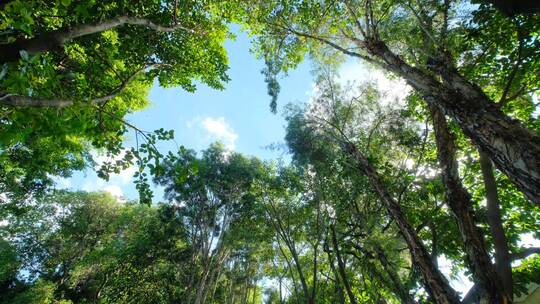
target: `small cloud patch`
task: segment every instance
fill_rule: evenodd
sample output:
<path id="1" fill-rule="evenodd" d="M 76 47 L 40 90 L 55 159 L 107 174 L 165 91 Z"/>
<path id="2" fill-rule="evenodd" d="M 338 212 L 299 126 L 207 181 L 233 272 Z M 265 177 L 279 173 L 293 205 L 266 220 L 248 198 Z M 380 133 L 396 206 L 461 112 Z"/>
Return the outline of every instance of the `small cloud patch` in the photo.
<path id="1" fill-rule="evenodd" d="M 221 141 L 225 144 L 226 148 L 230 150 L 234 150 L 236 141 L 238 139 L 238 135 L 230 125 L 226 121 L 224 117 L 212 118 L 214 117 L 207 117 L 202 120 L 201 124 L 204 129 L 208 132 L 210 136 L 217 140 Z"/>

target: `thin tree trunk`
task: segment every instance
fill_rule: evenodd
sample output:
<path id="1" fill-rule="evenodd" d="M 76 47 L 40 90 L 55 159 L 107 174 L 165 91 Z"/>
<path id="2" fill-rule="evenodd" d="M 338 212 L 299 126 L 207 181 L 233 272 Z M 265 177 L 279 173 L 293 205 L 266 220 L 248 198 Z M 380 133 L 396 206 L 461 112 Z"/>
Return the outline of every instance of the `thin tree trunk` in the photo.
<path id="1" fill-rule="evenodd" d="M 428 226 L 432 234 L 432 250 L 431 254 L 434 265 L 438 268 L 438 245 L 437 243 L 438 241 L 436 228 L 434 223 L 430 221 L 428 224 Z"/>
<path id="2" fill-rule="evenodd" d="M 411 304 L 415 303 L 413 299 L 402 283 L 397 272 L 393 269 L 389 262 L 383 249 L 379 245 L 376 250 L 377 257 L 383 267 L 383 268 L 390 278 L 395 287 L 396 291 L 395 291 L 398 295 L 402 302 L 402 303 Z"/>
<path id="3" fill-rule="evenodd" d="M 490 303 L 505 303 L 505 298 L 508 299 L 503 290 L 500 278 L 494 268 L 487 251 L 483 233 L 476 225 L 476 221 L 473 209 L 472 210 L 473 203 L 468 192 L 463 186 L 459 177 L 458 169 L 458 165 L 455 154 L 456 149 L 453 136 L 450 132 L 444 115 L 437 106 L 430 104 L 430 110 L 433 122 L 437 147 L 438 160 L 442 170 L 442 179 L 446 189 L 447 204 L 455 217 L 459 228 L 469 262 L 475 278 L 480 282 L 480 286 L 486 294 Z"/>
<path id="4" fill-rule="evenodd" d="M 247 302 L 248 297 L 249 293 L 249 285 L 248 287 L 249 283 L 248 280 L 246 280 L 245 285 L 244 294 L 242 300 L 242 304 L 246 304 Z"/>
<path id="5" fill-rule="evenodd" d="M 312 299 L 310 295 L 308 286 L 304 276 L 296 249 L 293 245 L 289 245 L 286 241 L 287 246 L 288 246 L 292 256 L 299 278 L 301 282 L 302 288 L 304 292 L 304 296 L 305 296 L 308 303 L 309 304 L 313 304 Z"/>
<path id="6" fill-rule="evenodd" d="M 205 294 L 206 289 L 208 288 L 206 286 L 207 282 L 209 273 L 209 270 L 205 270 L 201 279 L 198 283 L 197 290 L 194 302 L 192 303 L 197 304 L 203 304 L 203 298 Z"/>
<path id="7" fill-rule="evenodd" d="M 330 255 L 330 250 L 327 250 L 327 253 L 330 266 L 335 279 L 335 287 L 338 295 L 339 301 L 340 304 L 345 304 L 345 300 L 342 286 L 340 285 L 342 284 L 338 273 L 336 269 L 334 264 L 334 260 L 331 254 Z"/>
<path id="8" fill-rule="evenodd" d="M 335 225 L 333 224 L 332 223 L 331 228 L 332 242 L 336 255 L 338 266 L 339 273 L 341 277 L 344 286 L 350 302 L 352 304 L 357 304 L 356 298 L 353 292 L 345 270 L 345 265 L 341 256 L 338 245 L 336 232 L 335 229 Z"/>
<path id="9" fill-rule="evenodd" d="M 257 287 L 256 282 L 254 282 L 253 294 L 252 299 L 252 304 L 256 304 L 256 303 L 255 300 L 256 302 Z"/>
<path id="10" fill-rule="evenodd" d="M 396 223 L 410 251 L 413 261 L 420 271 L 423 277 L 426 289 L 436 303 L 460 303 L 459 297 L 455 290 L 450 286 L 448 281 L 440 271 L 434 265 L 430 255 L 406 216 L 400 205 L 390 194 L 384 184 L 380 176 L 366 158 L 352 143 L 348 143 L 345 148 L 346 152 L 356 160 L 359 168 L 368 178 L 372 186 L 389 213 Z"/>
<path id="11" fill-rule="evenodd" d="M 233 289 L 233 281 L 235 281 L 231 278 L 230 277 L 229 284 L 229 298 L 227 299 L 230 299 L 229 302 L 231 304 L 235 303 L 234 302 L 234 295 L 235 293 Z"/>
<path id="12" fill-rule="evenodd" d="M 295 246 L 294 241 L 289 238 L 286 232 L 287 232 L 277 212 L 273 216 L 269 215 L 273 218 L 272 222 L 276 230 L 285 243 L 291 254 L 302 286 L 304 296 L 308 301 L 308 303 L 312 303 L 310 301 L 311 299 L 308 286 L 303 272 Z M 270 203 L 271 208 L 275 211 L 275 207 Z M 268 214 L 269 213 L 267 209 Z"/>
<path id="13" fill-rule="evenodd" d="M 374 263 L 369 259 L 374 259 L 375 257 L 373 253 L 368 251 L 357 245 L 353 245 L 355 249 L 359 252 L 361 252 L 364 257 L 363 259 L 357 254 L 353 252 L 351 253 L 353 257 L 357 259 L 361 263 L 365 265 L 364 267 L 368 268 L 368 273 L 378 280 L 397 296 L 401 299 L 403 303 L 407 303 L 407 300 L 404 299 L 396 289 L 392 280 L 387 278 L 379 271 Z"/>
<path id="14" fill-rule="evenodd" d="M 290 273 L 294 289 L 295 292 L 298 297 L 299 294 L 298 288 L 294 275 L 293 268 L 290 261 L 287 257 L 283 248 L 282 247 L 280 242 L 279 241 L 279 235 L 277 240 L 280 251 L 286 262 L 289 273 Z"/>
<path id="15" fill-rule="evenodd" d="M 283 304 L 282 288 L 282 279 L 280 276 L 279 281 L 279 303 L 282 304 Z"/>
<path id="16" fill-rule="evenodd" d="M 317 234 L 315 242 L 313 246 L 313 262 L 312 287 L 312 291 L 310 297 L 310 303 L 315 303 L 316 296 L 318 283 L 318 275 L 317 277 L 318 269 L 318 251 L 321 239 L 320 224 L 320 202 L 321 201 L 317 200 L 317 205 L 316 228 L 316 234 Z"/>
<path id="17" fill-rule="evenodd" d="M 498 197 L 496 181 L 493 172 L 492 164 L 488 157 L 484 153 L 480 151 L 480 163 L 483 176 L 486 193 L 487 209 L 487 219 L 493 240 L 495 252 L 495 263 L 497 271 L 502 280 L 503 285 L 506 293 L 510 298 L 513 294 L 513 285 L 511 264 L 510 257 L 510 253 L 502 222 L 499 197 Z"/>

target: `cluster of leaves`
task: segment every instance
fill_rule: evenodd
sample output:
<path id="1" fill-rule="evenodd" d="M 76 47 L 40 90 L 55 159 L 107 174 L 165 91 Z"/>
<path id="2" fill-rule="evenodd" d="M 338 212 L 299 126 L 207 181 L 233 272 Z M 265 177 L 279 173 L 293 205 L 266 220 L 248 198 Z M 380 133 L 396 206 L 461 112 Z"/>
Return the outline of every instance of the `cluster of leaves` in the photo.
<path id="1" fill-rule="evenodd" d="M 109 195 L 98 193 L 54 193 L 38 203 L 22 216 L 8 219 L 9 223 L 2 236 L 16 253 L 19 275 L 12 273 L 3 277 L 2 286 L 3 303 L 90 303 L 97 299 L 106 303 L 127 303 L 135 299 L 148 303 L 168 303 L 182 297 L 181 284 L 173 284 L 186 279 L 181 269 L 188 266 L 185 256 L 189 250 L 184 229 L 176 217 L 173 207 L 164 205 L 152 207 L 133 203 L 121 204 Z"/>
<path id="2" fill-rule="evenodd" d="M 0 164 L 2 192 L 26 193 L 47 188 L 51 181 L 50 176 L 69 176 L 73 170 L 79 170 L 90 163 L 90 149 L 102 149 L 117 156 L 123 151 L 122 144 L 126 132 L 133 127 L 123 119 L 128 114 L 148 106 L 148 91 L 156 79 L 163 87 L 180 87 L 191 92 L 196 89 L 196 81 L 220 90 L 227 79 L 227 59 L 223 44 L 228 34 L 222 9 L 217 4 L 206 1 L 108 1 L 27 1 L 13 0 L 2 4 L 0 14 L 0 48 L 6 50 L 13 46 L 20 58 L 9 61 L 7 51 L 0 57 Z M 172 32 L 156 30 L 142 25 L 122 25 L 102 30 L 99 25 L 123 16 L 136 17 L 163 27 L 178 26 L 178 30 Z M 74 39 L 67 39 L 63 44 L 47 47 L 57 33 L 65 33 L 79 27 L 98 27 L 95 31 Z M 42 52 L 30 52 L 17 45 L 35 40 L 45 47 Z M 14 96 L 27 99 L 28 103 L 17 107 L 3 102 Z M 149 196 L 148 187 L 139 186 L 144 199 Z M 50 106 L 40 107 L 39 102 L 47 101 Z M 151 157 L 150 151 L 138 151 Z M 109 174 L 117 170 L 110 167 Z M 161 132 L 147 137 L 160 136 Z M 140 161 L 146 162 L 141 155 Z"/>

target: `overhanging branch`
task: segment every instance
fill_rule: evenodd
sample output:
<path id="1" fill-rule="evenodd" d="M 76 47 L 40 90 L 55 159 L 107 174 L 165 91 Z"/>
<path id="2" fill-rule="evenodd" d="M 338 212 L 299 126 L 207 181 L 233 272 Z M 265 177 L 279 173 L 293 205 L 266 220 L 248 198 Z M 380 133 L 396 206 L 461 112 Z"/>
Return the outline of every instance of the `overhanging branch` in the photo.
<path id="1" fill-rule="evenodd" d="M 63 99 L 53 98 L 49 99 L 26 96 L 15 94 L 5 93 L 0 96 L 0 105 L 15 107 L 53 108 L 64 108 L 72 106 L 75 104 L 74 99 Z M 129 77 L 123 80 L 121 84 L 106 95 L 88 100 L 87 103 L 91 105 L 98 105 L 106 102 L 116 97 L 124 91 L 125 89 L 133 80 L 138 74 L 148 68 L 160 66 L 164 64 L 155 63 L 157 64 L 150 64 L 146 65 L 132 73 Z"/>
<path id="2" fill-rule="evenodd" d="M 76 25 L 72 27 L 44 33 L 29 39 L 18 39 L 11 43 L 0 45 L 0 63 L 5 63 L 15 61 L 20 58 L 20 52 L 23 50 L 30 54 L 39 53 L 55 49 L 76 38 L 98 33 L 102 32 L 124 25 L 136 25 L 143 26 L 158 32 L 174 32 L 178 30 L 182 30 L 194 34 L 201 34 L 196 30 L 177 23 L 170 26 L 162 25 L 155 23 L 147 18 L 126 16 L 120 16 L 111 19 L 105 20 L 101 22 Z"/>

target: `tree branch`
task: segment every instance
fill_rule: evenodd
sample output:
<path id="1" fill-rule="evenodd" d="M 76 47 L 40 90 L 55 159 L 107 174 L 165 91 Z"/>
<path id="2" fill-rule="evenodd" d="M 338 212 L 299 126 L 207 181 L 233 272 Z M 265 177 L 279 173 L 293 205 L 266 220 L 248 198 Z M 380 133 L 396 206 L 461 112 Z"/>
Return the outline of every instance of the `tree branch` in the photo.
<path id="1" fill-rule="evenodd" d="M 17 107 L 43 107 L 64 108 L 73 105 L 73 100 L 53 99 L 45 99 L 19 95 L 13 94 L 4 94 L 0 99 L 0 104 L 8 106 Z"/>
<path id="2" fill-rule="evenodd" d="M 540 247 L 532 247 L 521 250 L 521 251 L 516 253 L 512 253 L 510 256 L 511 261 L 513 261 L 526 258 L 531 255 L 536 254 L 540 254 Z"/>
<path id="3" fill-rule="evenodd" d="M 517 58 L 515 63 L 509 76 L 503 92 L 501 97 L 499 101 L 496 105 L 500 108 L 506 104 L 510 99 L 506 98 L 511 88 L 513 82 L 515 78 L 523 60 L 523 47 L 525 38 L 522 30 L 519 24 L 516 24 L 519 42 L 517 53 Z"/>
<path id="4" fill-rule="evenodd" d="M 51 99 L 37 98 L 29 96 L 24 96 L 16 94 L 11 94 L 7 93 L 0 97 L 0 105 L 15 107 L 24 107 L 47 108 L 64 108 L 75 105 L 73 100 L 59 99 Z M 95 105 L 101 104 L 114 98 L 121 94 L 125 89 L 139 73 L 150 67 L 155 67 L 165 65 L 158 63 L 146 65 L 132 73 L 129 77 L 122 81 L 122 83 L 106 95 L 88 100 L 88 104 Z"/>
<path id="5" fill-rule="evenodd" d="M 109 19 L 101 22 L 78 25 L 70 28 L 66 28 L 44 33 L 35 37 L 28 39 L 18 39 L 11 43 L 0 45 L 0 63 L 5 63 L 15 61 L 20 58 L 20 51 L 24 50 L 30 54 L 40 53 L 54 49 L 61 46 L 70 41 L 76 38 L 106 31 L 122 25 L 136 25 L 143 26 L 158 32 L 174 32 L 178 30 L 183 30 L 195 34 L 200 34 L 200 32 L 191 28 L 186 27 L 180 24 L 175 24 L 171 26 L 165 26 L 157 24 L 147 18 L 126 16 L 120 16 L 115 18 Z"/>
<path id="6" fill-rule="evenodd" d="M 341 46 L 334 42 L 328 39 L 318 36 L 313 35 L 308 33 L 300 32 L 294 29 L 287 27 L 282 27 L 294 35 L 319 41 L 343 53 L 343 54 L 362 59 L 366 61 L 377 65 L 381 65 L 380 62 L 369 57 L 353 51 Z"/>

